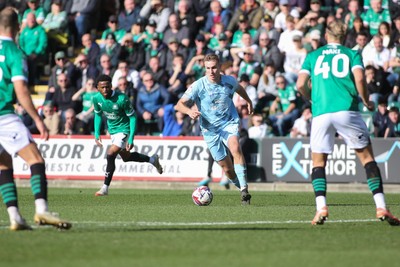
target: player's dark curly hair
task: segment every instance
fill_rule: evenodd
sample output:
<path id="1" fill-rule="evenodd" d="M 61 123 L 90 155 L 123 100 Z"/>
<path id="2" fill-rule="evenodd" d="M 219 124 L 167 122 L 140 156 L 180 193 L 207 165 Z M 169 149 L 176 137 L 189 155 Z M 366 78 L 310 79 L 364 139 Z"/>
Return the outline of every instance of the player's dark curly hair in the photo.
<path id="1" fill-rule="evenodd" d="M 105 81 L 110 83 L 111 85 L 112 81 L 112 78 L 108 75 L 102 74 L 98 76 L 96 80 L 96 88 L 99 82 L 103 82 Z"/>

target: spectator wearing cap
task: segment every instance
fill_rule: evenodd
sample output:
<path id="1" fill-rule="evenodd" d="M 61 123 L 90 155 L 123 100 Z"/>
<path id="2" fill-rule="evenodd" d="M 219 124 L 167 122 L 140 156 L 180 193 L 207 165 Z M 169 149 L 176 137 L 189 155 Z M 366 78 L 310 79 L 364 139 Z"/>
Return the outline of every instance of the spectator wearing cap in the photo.
<path id="1" fill-rule="evenodd" d="M 249 25 L 248 18 L 246 15 L 240 15 L 238 24 L 239 26 L 237 30 L 233 34 L 231 46 L 234 47 L 242 47 L 244 46 L 242 42 L 243 37 L 244 33 L 249 33 L 251 37 L 251 39 L 255 38 L 257 31 L 257 30 L 253 28 Z"/>
<path id="2" fill-rule="evenodd" d="M 21 30 L 26 26 L 27 19 L 27 15 L 30 13 L 34 13 L 36 21 L 37 24 L 41 25 L 44 21 L 46 16 L 43 8 L 40 4 L 40 1 L 34 0 L 28 0 L 27 3 L 28 7 L 24 12 L 22 17 L 22 21 Z"/>
<path id="3" fill-rule="evenodd" d="M 280 32 L 282 32 L 287 29 L 286 28 L 286 20 L 289 15 L 293 18 L 294 23 L 296 23 L 299 21 L 300 15 L 297 9 L 295 8 L 291 8 L 289 5 L 289 1 L 287 0 L 279 0 L 279 7 L 281 11 L 276 15 L 274 24 L 275 28 Z"/>
<path id="4" fill-rule="evenodd" d="M 284 63 L 283 68 L 284 66 L 285 77 L 288 84 L 292 84 L 296 82 L 297 81 L 298 73 L 300 70 L 307 54 L 307 50 L 303 47 L 303 39 L 301 35 L 293 35 L 292 39 L 294 44 L 294 49 L 288 50 L 285 52 Z"/>
<path id="5" fill-rule="evenodd" d="M 180 25 L 180 21 L 178 16 L 174 13 L 173 13 L 169 16 L 168 21 L 168 27 L 164 34 L 163 40 L 166 42 L 171 38 L 175 37 L 179 42 L 182 46 L 189 47 L 190 43 L 189 35 L 189 31 L 188 27 Z"/>
<path id="6" fill-rule="evenodd" d="M 151 73 L 153 77 L 155 82 L 160 84 L 167 88 L 168 84 L 168 77 L 167 73 L 165 69 L 161 64 L 160 62 L 160 58 L 156 56 L 154 56 L 149 58 L 148 64 L 146 64 L 144 68 L 140 71 L 140 76 L 142 80 L 145 73 Z"/>
<path id="7" fill-rule="evenodd" d="M 155 21 L 157 25 L 156 32 L 163 33 L 164 33 L 168 26 L 168 19 L 171 13 L 171 10 L 167 7 L 165 7 L 163 1 L 161 0 L 147 0 L 146 4 L 143 6 L 140 12 L 140 16 L 149 20 L 153 20 Z"/>
<path id="8" fill-rule="evenodd" d="M 111 59 L 111 63 L 113 67 L 116 67 L 118 64 L 121 48 L 121 45 L 117 42 L 114 34 L 113 33 L 109 33 L 106 37 L 106 42 L 104 47 L 100 49 L 100 54 L 105 54 L 109 55 Z"/>
<path id="9" fill-rule="evenodd" d="M 255 39 L 256 40 L 260 39 L 259 38 L 259 35 L 263 32 L 267 33 L 269 39 L 274 40 L 276 44 L 278 43 L 280 35 L 280 32 L 275 29 L 274 24 L 273 18 L 270 15 L 266 14 L 265 14 L 261 22 L 261 25 L 257 31 L 257 33 Z"/>
<path id="10" fill-rule="evenodd" d="M 78 40 L 81 40 L 82 36 L 87 33 L 96 28 L 96 14 L 98 14 L 100 0 L 84 0 L 86 1 L 78 0 L 71 0 L 72 3 L 70 11 L 70 14 L 74 21 L 77 32 L 77 36 Z"/>
<path id="11" fill-rule="evenodd" d="M 140 7 L 136 5 L 135 0 L 124 0 L 123 6 L 125 7 L 121 10 L 121 11 L 118 16 L 119 28 L 125 30 L 125 32 L 129 32 L 131 29 L 131 27 L 140 16 L 139 15 L 140 11 Z"/>
<path id="12" fill-rule="evenodd" d="M 88 61 L 91 66 L 97 66 L 98 64 L 98 59 L 100 56 L 100 48 L 98 44 L 94 41 L 93 42 L 92 36 L 88 33 L 83 35 L 81 40 L 83 46 L 82 53 L 86 55 Z"/>
<path id="13" fill-rule="evenodd" d="M 189 53 L 187 59 L 189 60 L 193 57 L 199 55 L 205 55 L 211 52 L 207 45 L 207 41 L 204 35 L 200 33 L 196 36 L 195 41 L 195 45 L 189 51 Z"/>
<path id="14" fill-rule="evenodd" d="M 57 86 L 57 77 L 62 73 L 66 75 L 69 81 L 70 80 L 75 81 L 76 79 L 77 71 L 75 65 L 71 63 L 67 57 L 66 56 L 65 52 L 62 51 L 58 51 L 54 56 L 55 64 L 52 69 L 51 72 L 48 82 L 48 90 L 46 94 L 46 99 L 44 100 L 51 100 L 52 97 L 55 91 L 55 87 Z"/>
<path id="15" fill-rule="evenodd" d="M 238 27 L 237 22 L 240 21 L 240 16 L 244 14 L 247 18 L 247 20 L 248 26 L 254 29 L 258 29 L 263 15 L 263 11 L 261 7 L 257 1 L 253 0 L 244 0 L 244 3 L 235 11 L 233 16 L 228 25 L 226 33 L 229 37 L 231 37 Z"/>
<path id="16" fill-rule="evenodd" d="M 266 0 L 263 5 L 264 11 L 264 15 L 266 15 L 270 16 L 273 21 L 277 15 L 280 11 L 277 0 Z"/>
<path id="17" fill-rule="evenodd" d="M 288 51 L 295 49 L 295 45 L 293 41 L 293 37 L 294 35 L 298 35 L 303 36 L 303 32 L 299 31 L 300 30 L 295 29 L 295 18 L 290 15 L 289 14 L 286 18 L 286 29 L 281 33 L 280 38 L 278 44 L 278 48 L 280 49 L 281 53 L 285 53 Z"/>
<path id="18" fill-rule="evenodd" d="M 258 38 L 258 46 L 254 54 L 254 60 L 258 62 L 262 65 L 264 66 L 267 61 L 272 62 L 277 69 L 281 70 L 283 65 L 283 60 L 284 58 L 276 44 L 275 40 L 271 39 L 270 38 L 267 32 L 261 32 Z"/>
<path id="19" fill-rule="evenodd" d="M 162 68 L 165 68 L 166 64 L 168 48 L 161 40 L 160 36 L 161 34 L 154 32 L 151 37 L 150 41 L 150 45 L 146 47 L 145 58 L 145 62 L 148 63 L 151 57 L 158 57 L 159 59 L 159 63 Z"/>
<path id="20" fill-rule="evenodd" d="M 176 12 L 179 19 L 182 27 L 187 27 L 189 30 L 189 39 L 192 40 L 194 39 L 199 30 L 199 27 L 194 13 L 188 0 L 180 0 L 178 4 L 178 8 L 177 12 Z"/>
<path id="21" fill-rule="evenodd" d="M 139 44 L 144 45 L 144 39 L 148 36 L 145 34 L 146 22 L 143 18 L 138 18 L 132 26 L 130 32 L 133 42 Z"/>
<path id="22" fill-rule="evenodd" d="M 179 40 L 174 37 L 171 37 L 168 41 L 168 48 L 166 56 L 166 67 L 165 67 L 167 71 L 168 72 L 172 71 L 173 67 L 172 66 L 173 58 L 178 54 L 182 55 L 184 59 L 184 61 L 186 61 L 188 57 L 188 51 L 187 47 L 180 45 Z"/>
<path id="23" fill-rule="evenodd" d="M 372 0 L 370 1 L 371 5 L 371 8 L 370 8 L 362 14 L 364 25 L 369 28 L 370 33 L 372 36 L 377 34 L 378 32 L 379 24 L 384 21 L 385 21 L 391 25 L 391 19 L 390 14 L 388 10 L 382 8 L 382 0 Z"/>
<path id="24" fill-rule="evenodd" d="M 122 44 L 122 40 L 124 36 L 126 33 L 125 29 L 121 28 L 119 28 L 118 24 L 118 20 L 116 16 L 115 15 L 111 15 L 108 20 L 107 24 L 108 28 L 104 30 L 101 36 L 101 44 L 102 48 L 104 46 L 106 42 L 106 38 L 109 33 L 113 33 L 115 36 L 118 43 Z"/>
<path id="25" fill-rule="evenodd" d="M 230 52 L 230 46 L 227 35 L 224 33 L 220 33 L 218 36 L 218 45 L 213 49 L 214 53 L 218 56 L 221 63 L 222 64 L 226 62 L 233 62 L 233 59 Z"/>
<path id="26" fill-rule="evenodd" d="M 142 43 L 134 42 L 132 34 L 128 33 L 123 37 L 119 58 L 122 59 L 126 60 L 128 62 L 129 68 L 132 68 L 136 70 L 139 70 L 144 66 L 145 62 L 145 53 L 144 46 Z"/>
<path id="27" fill-rule="evenodd" d="M 230 20 L 231 14 L 230 10 L 228 9 L 223 9 L 220 2 L 217 0 L 213 0 L 210 4 L 210 10 L 207 15 L 207 19 L 204 27 L 204 31 L 208 33 L 210 33 L 214 35 L 217 35 L 221 32 L 216 32 L 215 29 L 215 25 L 221 23 L 225 29 L 227 28 Z"/>
<path id="28" fill-rule="evenodd" d="M 46 63 L 47 57 L 46 58 L 47 40 L 47 36 L 45 30 L 41 25 L 37 24 L 35 14 L 32 12 L 27 15 L 26 20 L 26 27 L 22 31 L 19 38 L 19 44 L 21 49 L 27 57 L 29 79 L 28 80 L 28 84 L 32 86 L 39 82 L 39 78 L 38 65 L 41 61 L 41 63 Z"/>
<path id="29" fill-rule="evenodd" d="M 49 52 L 54 52 L 60 44 L 65 46 L 68 42 L 68 22 L 67 15 L 66 11 L 62 9 L 62 0 L 54 0 L 51 5 L 51 12 L 47 14 L 47 15 L 42 25 L 46 31 L 48 39 Z"/>
<path id="30" fill-rule="evenodd" d="M 393 106 L 389 109 L 388 114 L 388 123 L 387 128 L 385 131 L 384 138 L 396 138 L 400 137 L 400 122 L 399 109 L 397 106 Z"/>

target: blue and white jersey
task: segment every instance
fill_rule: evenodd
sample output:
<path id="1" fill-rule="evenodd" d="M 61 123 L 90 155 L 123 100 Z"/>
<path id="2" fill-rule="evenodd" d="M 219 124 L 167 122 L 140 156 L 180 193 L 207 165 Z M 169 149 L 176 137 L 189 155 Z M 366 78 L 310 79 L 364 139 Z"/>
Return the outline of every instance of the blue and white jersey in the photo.
<path id="1" fill-rule="evenodd" d="M 238 83 L 235 78 L 231 76 L 221 75 L 221 80 L 218 84 L 210 82 L 206 76 L 202 77 L 191 85 L 186 91 L 182 98 L 191 100 L 195 102 L 201 114 L 200 119 L 200 124 L 203 134 L 207 134 L 207 132 L 214 133 L 218 133 L 225 125 L 234 123 L 239 124 L 239 116 L 232 100 L 234 94 L 238 88 Z"/>

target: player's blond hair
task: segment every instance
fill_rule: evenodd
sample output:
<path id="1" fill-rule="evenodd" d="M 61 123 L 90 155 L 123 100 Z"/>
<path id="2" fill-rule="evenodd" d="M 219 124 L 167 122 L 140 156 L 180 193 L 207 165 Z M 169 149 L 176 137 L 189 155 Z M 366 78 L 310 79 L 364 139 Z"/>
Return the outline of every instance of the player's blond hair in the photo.
<path id="1" fill-rule="evenodd" d="M 336 20 L 329 23 L 329 25 L 327 27 L 326 32 L 328 36 L 335 40 L 342 42 L 345 38 L 347 29 L 345 24 L 342 22 L 338 20 Z"/>
<path id="2" fill-rule="evenodd" d="M 207 54 L 204 58 L 204 62 L 213 61 L 217 62 L 218 65 L 219 63 L 219 59 L 218 55 L 214 54 Z"/>

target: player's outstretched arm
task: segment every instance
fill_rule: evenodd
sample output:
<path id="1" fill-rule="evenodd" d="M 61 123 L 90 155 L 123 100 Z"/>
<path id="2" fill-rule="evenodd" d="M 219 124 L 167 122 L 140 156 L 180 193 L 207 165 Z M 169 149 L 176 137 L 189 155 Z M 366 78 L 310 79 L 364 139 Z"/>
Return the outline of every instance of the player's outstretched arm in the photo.
<path id="1" fill-rule="evenodd" d="M 371 101 L 369 101 L 369 95 L 366 85 L 365 77 L 363 69 L 359 68 L 355 68 L 353 71 L 354 78 L 356 87 L 360 97 L 365 107 L 367 107 L 368 110 L 373 111 L 374 111 L 375 106 L 373 102 Z"/>
<path id="2" fill-rule="evenodd" d="M 25 81 L 23 80 L 18 80 L 13 82 L 16 96 L 18 100 L 18 101 L 34 121 L 38 130 L 39 130 L 40 136 L 41 139 L 48 140 L 49 138 L 49 132 L 38 113 L 32 101 L 31 95 Z"/>
<path id="3" fill-rule="evenodd" d="M 197 119 L 201 114 L 202 113 L 197 110 L 194 110 L 188 107 L 187 104 L 187 99 L 181 98 L 175 106 L 175 110 L 176 110 L 185 114 L 186 114 L 193 119 Z"/>

